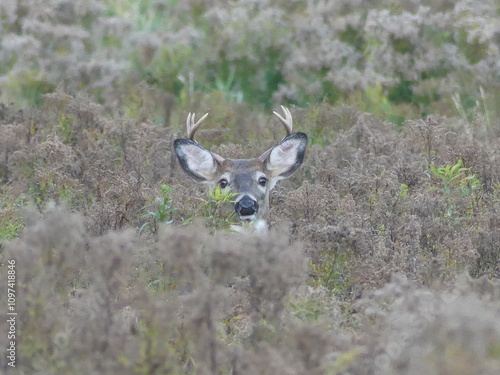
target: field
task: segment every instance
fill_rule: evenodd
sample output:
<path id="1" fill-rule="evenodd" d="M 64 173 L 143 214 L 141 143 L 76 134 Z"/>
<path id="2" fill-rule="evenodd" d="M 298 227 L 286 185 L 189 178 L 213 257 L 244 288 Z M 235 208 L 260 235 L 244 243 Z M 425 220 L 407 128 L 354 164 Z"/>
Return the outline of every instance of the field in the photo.
<path id="1" fill-rule="evenodd" d="M 493 375 L 500 374 L 500 12 L 499 1 L 382 1 L 104 0 L 20 0 L 0 3 L 0 323 L 1 372 L 9 374 L 340 374 L 394 374 Z M 225 195 L 210 194 L 183 174 L 172 150 L 172 140 L 183 136 L 187 112 L 210 113 L 196 139 L 216 153 L 233 158 L 256 157 L 284 136 L 272 112 L 284 104 L 291 109 L 296 130 L 308 133 L 309 142 L 304 163 L 290 179 L 280 182 L 271 193 L 270 233 L 262 236 L 235 233 L 230 227 L 233 221 Z"/>

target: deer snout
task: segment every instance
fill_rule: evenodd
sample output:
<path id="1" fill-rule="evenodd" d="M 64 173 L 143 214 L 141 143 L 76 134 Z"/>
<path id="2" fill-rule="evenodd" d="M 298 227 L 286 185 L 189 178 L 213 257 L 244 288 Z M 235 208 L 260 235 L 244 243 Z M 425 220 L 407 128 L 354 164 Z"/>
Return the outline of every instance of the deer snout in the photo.
<path id="1" fill-rule="evenodd" d="M 247 195 L 245 195 L 235 203 L 235 212 L 241 216 L 250 216 L 255 214 L 258 210 L 258 203 Z"/>

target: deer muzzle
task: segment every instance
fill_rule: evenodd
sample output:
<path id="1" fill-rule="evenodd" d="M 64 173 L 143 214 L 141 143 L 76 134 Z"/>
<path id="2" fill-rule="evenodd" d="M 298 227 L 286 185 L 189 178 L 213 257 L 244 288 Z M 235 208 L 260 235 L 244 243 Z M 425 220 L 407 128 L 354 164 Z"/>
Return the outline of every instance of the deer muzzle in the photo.
<path id="1" fill-rule="evenodd" d="M 253 199 L 247 195 L 245 195 L 235 203 L 235 210 L 236 212 L 244 221 L 245 217 L 249 217 L 256 214 L 258 212 L 259 206 L 258 208 L 258 203 Z"/>

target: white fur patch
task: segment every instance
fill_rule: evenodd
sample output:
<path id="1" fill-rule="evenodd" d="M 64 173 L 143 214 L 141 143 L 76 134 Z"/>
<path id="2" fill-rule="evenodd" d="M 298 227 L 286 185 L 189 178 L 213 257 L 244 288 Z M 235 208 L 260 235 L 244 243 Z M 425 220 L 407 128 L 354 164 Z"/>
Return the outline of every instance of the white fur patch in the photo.
<path id="1" fill-rule="evenodd" d="M 231 225 L 231 229 L 236 232 L 244 234 L 250 234 L 254 233 L 259 234 L 263 234 L 267 233 L 267 222 L 264 220 L 260 219 L 255 221 L 247 222 L 243 222 L 239 225 Z"/>

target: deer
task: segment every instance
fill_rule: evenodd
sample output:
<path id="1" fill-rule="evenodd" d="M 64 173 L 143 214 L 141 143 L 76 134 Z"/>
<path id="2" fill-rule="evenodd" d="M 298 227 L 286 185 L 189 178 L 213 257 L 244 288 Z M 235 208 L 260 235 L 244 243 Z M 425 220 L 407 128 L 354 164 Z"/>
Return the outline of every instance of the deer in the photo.
<path id="1" fill-rule="evenodd" d="M 212 189 L 217 186 L 224 192 L 235 193 L 234 207 L 237 217 L 241 223 L 250 222 L 255 232 L 266 232 L 268 228 L 268 220 L 270 208 L 269 200 L 270 192 L 280 180 L 286 179 L 293 175 L 303 162 L 308 139 L 307 134 L 300 132 L 292 133 L 293 127 L 292 116 L 288 108 L 281 106 L 284 116 L 273 110 L 273 112 L 285 129 L 287 135 L 280 141 L 257 158 L 245 159 L 228 159 L 208 150 L 198 143 L 194 138 L 196 132 L 209 113 L 207 113 L 195 122 L 195 113 L 189 113 L 186 122 L 187 134 L 188 138 L 181 138 L 174 140 L 173 148 L 183 171 L 196 182 L 209 185 Z"/>

